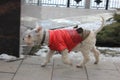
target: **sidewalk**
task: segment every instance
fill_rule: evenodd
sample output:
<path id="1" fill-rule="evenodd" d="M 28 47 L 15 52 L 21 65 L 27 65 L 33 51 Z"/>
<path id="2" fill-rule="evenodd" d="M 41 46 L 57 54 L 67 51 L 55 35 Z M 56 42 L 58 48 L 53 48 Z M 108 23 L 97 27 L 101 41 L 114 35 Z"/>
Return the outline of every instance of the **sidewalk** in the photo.
<path id="1" fill-rule="evenodd" d="M 116 62 L 111 59 L 107 60 L 100 60 L 100 63 L 98 65 L 94 65 L 93 62 L 93 60 L 88 63 L 85 68 L 75 68 L 75 65 L 76 61 L 74 61 L 74 67 L 71 67 L 66 65 L 62 63 L 60 59 L 53 59 L 51 63 L 50 63 L 44 68 L 43 69 L 40 65 L 42 60 L 40 56 L 32 56 L 22 61 L 10 62 L 8 62 L 0 61 L 0 80 L 119 80 L 120 78 L 120 62 L 118 61 Z"/>

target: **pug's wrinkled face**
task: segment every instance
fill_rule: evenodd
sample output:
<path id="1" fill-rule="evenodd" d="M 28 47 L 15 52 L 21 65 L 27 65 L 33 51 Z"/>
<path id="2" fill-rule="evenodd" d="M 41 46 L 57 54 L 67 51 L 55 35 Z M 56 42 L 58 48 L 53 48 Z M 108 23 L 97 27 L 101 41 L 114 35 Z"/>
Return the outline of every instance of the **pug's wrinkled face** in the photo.
<path id="1" fill-rule="evenodd" d="M 23 36 L 23 40 L 25 43 L 26 44 L 29 46 L 39 45 L 40 41 L 39 43 L 40 35 L 41 27 L 36 28 L 31 30 L 28 30 L 25 32 Z"/>

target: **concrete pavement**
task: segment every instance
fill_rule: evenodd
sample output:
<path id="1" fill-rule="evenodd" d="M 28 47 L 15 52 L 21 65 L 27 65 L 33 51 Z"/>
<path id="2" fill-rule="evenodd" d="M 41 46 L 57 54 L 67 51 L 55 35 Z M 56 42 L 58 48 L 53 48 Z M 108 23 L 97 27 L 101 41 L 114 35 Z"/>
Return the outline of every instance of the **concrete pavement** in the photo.
<path id="1" fill-rule="evenodd" d="M 74 66 L 73 67 L 63 64 L 60 58 L 55 58 L 51 60 L 51 64 L 50 62 L 45 68 L 42 68 L 40 65 L 42 61 L 42 57 L 38 56 L 29 56 L 28 58 L 22 61 L 10 62 L 0 61 L 0 80 L 119 80 L 120 78 L 120 62 L 118 61 L 114 61 L 111 59 L 110 58 L 107 60 L 101 58 L 100 63 L 98 65 L 94 65 L 92 60 L 84 67 L 86 68 L 77 68 L 76 69 L 75 64 L 77 61 L 72 61 L 74 62 Z"/>

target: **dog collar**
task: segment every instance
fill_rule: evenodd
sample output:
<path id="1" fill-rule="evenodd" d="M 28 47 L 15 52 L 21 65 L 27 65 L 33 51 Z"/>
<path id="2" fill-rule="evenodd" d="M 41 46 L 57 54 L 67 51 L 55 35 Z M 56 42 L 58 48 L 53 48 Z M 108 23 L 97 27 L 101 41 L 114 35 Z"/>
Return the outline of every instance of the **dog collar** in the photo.
<path id="1" fill-rule="evenodd" d="M 46 31 L 44 29 L 43 35 L 42 42 L 41 40 L 41 44 L 42 46 L 45 40 L 46 32 Z"/>

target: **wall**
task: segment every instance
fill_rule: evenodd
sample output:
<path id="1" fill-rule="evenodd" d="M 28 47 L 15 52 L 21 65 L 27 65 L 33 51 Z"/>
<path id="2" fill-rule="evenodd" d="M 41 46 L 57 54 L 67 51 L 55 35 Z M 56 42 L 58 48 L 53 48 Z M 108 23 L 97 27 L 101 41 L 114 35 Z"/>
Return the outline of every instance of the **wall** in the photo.
<path id="1" fill-rule="evenodd" d="M 0 0 L 0 54 L 5 53 L 11 55 L 13 55 L 19 57 L 19 39 L 20 23 L 20 0 Z"/>

